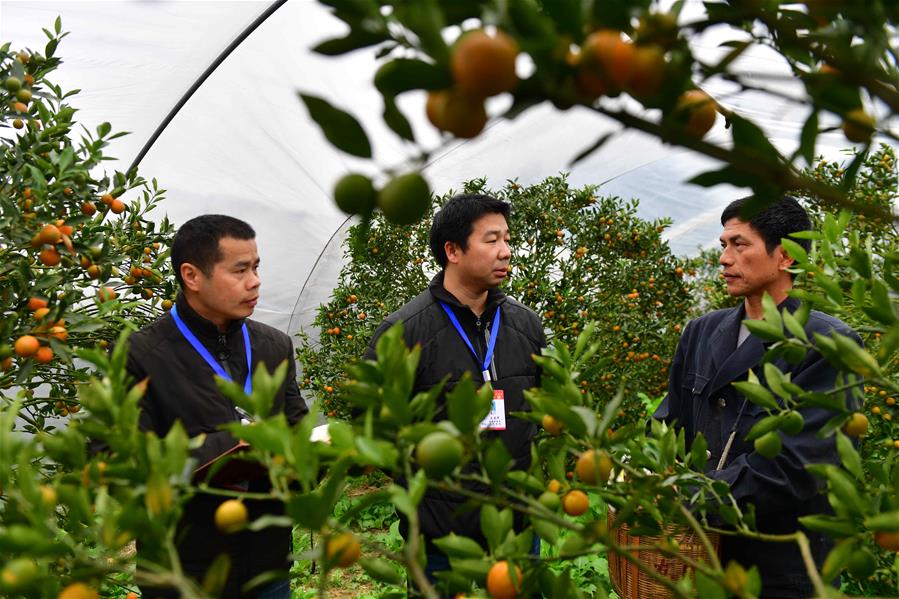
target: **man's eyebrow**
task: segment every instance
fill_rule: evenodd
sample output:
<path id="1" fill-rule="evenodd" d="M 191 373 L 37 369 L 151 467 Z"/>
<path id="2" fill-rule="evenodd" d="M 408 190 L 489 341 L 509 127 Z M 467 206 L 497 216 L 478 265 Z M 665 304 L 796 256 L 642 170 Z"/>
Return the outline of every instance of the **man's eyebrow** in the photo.
<path id="1" fill-rule="evenodd" d="M 722 244 L 726 241 L 738 241 L 746 238 L 741 233 L 737 233 L 732 235 L 728 236 L 723 235 L 719 237 L 719 240 Z"/>
<path id="2" fill-rule="evenodd" d="M 233 266 L 236 268 L 245 267 L 252 265 L 259 265 L 261 259 L 257 258 L 254 260 L 242 260 L 235 262 Z"/>
<path id="3" fill-rule="evenodd" d="M 492 230 L 485 231 L 484 236 L 487 236 L 493 234 L 497 235 L 504 234 L 508 234 L 510 233 L 509 229 L 502 230 L 500 229 L 490 229 Z"/>

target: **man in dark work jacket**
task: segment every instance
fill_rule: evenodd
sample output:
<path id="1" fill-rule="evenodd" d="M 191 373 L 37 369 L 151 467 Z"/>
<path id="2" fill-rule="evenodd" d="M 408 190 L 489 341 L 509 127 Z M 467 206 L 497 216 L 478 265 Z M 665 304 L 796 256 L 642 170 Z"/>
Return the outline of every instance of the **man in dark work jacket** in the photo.
<path id="1" fill-rule="evenodd" d="M 396 312 L 388 316 L 377 330 L 367 349 L 366 358 L 374 360 L 377 338 L 397 321 L 403 321 L 405 342 L 408 346 L 421 345 L 421 354 L 412 394 L 429 389 L 449 375 L 446 393 L 468 372 L 477 386 L 489 379 L 494 389 L 503 391 L 503 404 L 495 404 L 505 416 L 504 430 L 485 430 L 482 435 L 502 439 L 519 468 L 527 468 L 530 462 L 530 446 L 537 429 L 532 423 L 509 416 L 510 412 L 530 410 L 522 392 L 538 384 L 538 369 L 532 358 L 546 345 L 542 323 L 533 311 L 503 293 L 498 287 L 507 277 L 511 256 L 508 217 L 511 207 L 505 202 L 484 195 L 461 195 L 450 199 L 434 218 L 430 234 L 430 249 L 443 270 L 435 276 L 428 288 Z M 431 542 L 452 532 L 485 542 L 480 530 L 478 511 L 460 511 L 465 499 L 457 495 L 430 489 L 420 504 L 418 513 L 428 556 L 428 574 L 433 582 L 433 572 L 448 569 L 447 558 Z M 500 317 L 493 355 L 485 370 L 484 363 L 498 313 Z M 438 398 L 436 420 L 446 419 L 445 400 Z M 450 310 L 473 347 L 468 346 L 452 321 Z M 406 537 L 405 521 L 401 530 Z"/>
<path id="2" fill-rule="evenodd" d="M 130 337 L 127 370 L 137 381 L 148 380 L 147 391 L 140 404 L 140 428 L 164 437 L 175 422 L 180 421 L 189 437 L 205 435 L 205 443 L 191 455 L 202 465 L 236 445 L 233 435 L 218 428 L 223 424 L 242 420 L 243 413 L 217 390 L 214 368 L 190 341 L 191 335 L 234 382 L 243 385 L 261 362 L 270 372 L 287 360 L 288 373 L 275 399 L 273 411 L 283 411 L 291 424 L 297 422 L 308 410 L 297 389 L 292 343 L 285 333 L 249 319 L 258 300 L 260 283 L 257 272 L 259 261 L 253 229 L 245 222 L 223 215 L 203 215 L 181 225 L 173 241 L 171 259 L 182 291 L 172 311 Z M 244 596 L 240 588 L 259 573 L 289 570 L 287 557 L 291 550 L 291 529 L 272 526 L 257 532 L 244 531 L 226 536 L 214 526 L 214 512 L 224 498 L 199 492 L 186 504 L 175 538 L 183 570 L 200 581 L 213 560 L 223 552 L 230 556 L 231 570 L 222 597 L 290 597 L 289 581 L 284 580 Z M 281 502 L 245 500 L 251 520 L 266 514 L 283 514 Z M 239 483 L 249 491 L 268 491 L 267 479 L 263 477 Z M 144 598 L 167 596 L 161 590 L 145 589 Z M 244 327 L 251 347 L 250 367 L 244 341 Z M 157 558 L 147 553 L 139 544 L 139 557 Z"/>
<path id="3" fill-rule="evenodd" d="M 805 428 L 797 435 L 780 434 L 784 449 L 772 460 L 755 453 L 753 443 L 744 440 L 749 431 L 767 412 L 738 393 L 731 383 L 746 380 L 750 368 L 764 381 L 760 364 L 766 349 L 762 340 L 750 334 L 742 320 L 763 318 L 762 299 L 767 292 L 782 311 L 796 312 L 800 301 L 787 296 L 794 278 L 786 269 L 793 264 L 780 242 L 792 233 L 811 229 L 810 219 L 796 200 L 786 197 L 745 221 L 741 211 L 749 198 L 735 201 L 722 212 L 721 261 L 729 295 L 744 298 L 739 307 L 717 310 L 690 322 L 683 332 L 670 371 L 669 392 L 653 416 L 683 428 L 689 443 L 700 431 L 709 443 L 707 474 L 730 485 L 730 493 L 742 504 L 755 504 L 759 531 L 783 535 L 801 528 L 796 519 L 804 515 L 832 513 L 820 481 L 804 468 L 809 463 L 840 463 L 833 436 L 822 440 L 815 434 L 835 414 L 828 410 L 812 407 L 801 409 Z M 765 598 L 807 597 L 815 594 L 796 543 L 763 542 L 724 535 L 721 550 L 723 564 L 733 559 L 747 568 L 757 564 L 762 580 Z M 811 351 L 799 365 L 778 358 L 773 363 L 804 390 L 825 392 L 833 390 L 837 372 L 818 352 Z M 858 336 L 843 322 L 819 311 L 811 311 L 804 329 L 810 340 L 817 333 L 828 336 L 833 330 L 857 340 Z M 834 543 L 829 537 L 804 530 L 809 539 L 814 559 L 819 569 Z M 737 432 L 721 470 L 715 470 L 734 427 Z M 808 249 L 808 240 L 795 240 Z"/>

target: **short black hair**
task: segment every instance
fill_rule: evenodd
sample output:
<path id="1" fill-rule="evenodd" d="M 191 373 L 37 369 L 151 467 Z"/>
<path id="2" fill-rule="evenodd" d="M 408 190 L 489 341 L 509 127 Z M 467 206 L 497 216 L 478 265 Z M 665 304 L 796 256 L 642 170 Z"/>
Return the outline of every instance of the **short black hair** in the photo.
<path id="1" fill-rule="evenodd" d="M 474 222 L 486 214 L 501 214 L 508 222 L 511 208 L 509 203 L 485 194 L 462 194 L 452 197 L 434 216 L 431 227 L 429 243 L 432 254 L 441 267 L 445 268 L 448 261 L 445 249 L 446 242 L 452 242 L 456 244 L 465 252 L 468 248 L 467 241 L 472 232 Z"/>
<path id="2" fill-rule="evenodd" d="M 226 237 L 242 240 L 254 239 L 256 235 L 252 227 L 247 223 L 231 216 L 215 214 L 206 214 L 191 219 L 180 226 L 172 242 L 171 259 L 177 280 L 182 287 L 184 283 L 180 271 L 181 264 L 188 263 L 200 269 L 207 277 L 211 275 L 215 264 L 222 258 L 218 240 Z"/>
<path id="3" fill-rule="evenodd" d="M 787 238 L 793 233 L 812 229 L 811 221 L 806 211 L 795 198 L 785 195 L 780 199 L 766 206 L 762 209 L 752 212 L 752 204 L 758 201 L 754 195 L 736 200 L 727 206 L 721 214 L 721 221 L 722 227 L 728 221 L 735 218 L 748 223 L 765 241 L 767 251 L 770 255 L 781 242 L 782 238 Z M 810 248 L 810 240 L 791 238 L 808 252 Z"/>

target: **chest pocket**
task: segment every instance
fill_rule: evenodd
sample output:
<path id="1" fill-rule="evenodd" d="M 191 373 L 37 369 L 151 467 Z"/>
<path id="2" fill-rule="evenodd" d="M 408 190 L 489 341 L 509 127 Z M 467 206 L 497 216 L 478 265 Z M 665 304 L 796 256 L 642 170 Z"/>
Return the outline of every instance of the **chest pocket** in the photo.
<path id="1" fill-rule="evenodd" d="M 691 395 L 695 399 L 701 396 L 709 382 L 710 378 L 698 373 L 694 372 L 688 374 L 684 381 L 684 389 L 687 394 Z"/>

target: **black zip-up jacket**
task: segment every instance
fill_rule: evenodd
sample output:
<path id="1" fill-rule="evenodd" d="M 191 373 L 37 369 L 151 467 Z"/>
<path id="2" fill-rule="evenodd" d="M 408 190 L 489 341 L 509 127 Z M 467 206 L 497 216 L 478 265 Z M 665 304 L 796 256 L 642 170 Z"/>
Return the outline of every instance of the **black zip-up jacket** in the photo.
<path id="1" fill-rule="evenodd" d="M 169 313 L 129 337 L 128 371 L 138 381 L 148 379 L 147 391 L 140 404 L 140 428 L 164 437 L 176 421 L 180 421 L 190 437 L 206 434 L 204 445 L 191 454 L 202 465 L 236 444 L 236 440 L 227 432 L 218 429 L 219 425 L 240 419 L 232 402 L 220 394 L 215 383 L 213 370 L 183 336 Z M 271 527 L 254 533 L 245 531 L 230 535 L 221 534 L 214 525 L 214 513 L 223 497 L 199 493 L 186 504 L 177 532 L 178 553 L 185 572 L 201 580 L 209 565 L 220 553 L 228 553 L 231 559 L 231 572 L 222 597 L 240 597 L 240 587 L 255 576 L 268 570 L 288 570 L 287 557 L 291 550 L 291 536 L 289 528 Z M 308 410 L 296 385 L 296 369 L 291 340 L 283 332 L 249 319 L 232 322 L 223 334 L 212 323 L 198 315 L 183 297 L 177 299 L 178 314 L 191 331 L 240 385 L 247 376 L 246 357 L 241 327 L 246 321 L 252 349 L 252 368 L 263 362 L 270 372 L 287 359 L 289 372 L 275 399 L 272 411 L 283 411 L 290 423 L 296 423 Z M 265 514 L 284 514 L 281 502 L 246 500 L 251 520 Z M 267 478 L 249 482 L 249 490 L 266 492 L 269 488 Z M 167 595 L 148 588 L 142 595 L 146 598 Z"/>
<path id="2" fill-rule="evenodd" d="M 375 345 L 381 334 L 399 320 L 404 324 L 404 340 L 409 347 L 419 344 L 422 350 L 412 394 L 428 390 L 449 374 L 448 383 L 437 403 L 436 420 L 446 419 L 444 396 L 468 371 L 477 386 L 483 384 L 482 366 L 496 309 L 501 309 L 500 324 L 491 369 L 493 389 L 503 389 L 504 395 L 507 427 L 505 431 L 483 431 L 483 437 L 502 439 L 515 461 L 515 468 L 527 468 L 530 463 L 530 449 L 537 427 L 532 423 L 508 416 L 510 412 L 530 410 L 522 392 L 539 384 L 539 370 L 531 355 L 540 353 L 546 342 L 541 322 L 533 311 L 497 289 L 489 290 L 485 311 L 478 317 L 443 287 L 443 271 L 432 280 L 428 288 L 397 311 L 387 317 L 374 334 L 365 355 L 366 359 L 376 359 Z M 486 543 L 480 531 L 479 511 L 458 510 L 465 502 L 465 498 L 443 491 L 429 490 L 420 504 L 418 512 L 422 531 L 427 541 L 427 553 L 440 553 L 430 541 L 453 532 Z M 476 359 L 440 305 L 440 301 L 448 303 L 480 356 Z M 406 536 L 404 520 L 401 532 Z"/>
<path id="3" fill-rule="evenodd" d="M 840 463 L 833 436 L 819 439 L 817 433 L 835 413 L 820 407 L 806 407 L 801 410 L 805 423 L 802 431 L 795 435 L 780 434 L 784 449 L 774 458 L 768 459 L 756 454 L 753 443 L 744 439 L 752 426 L 768 414 L 765 409 L 748 401 L 733 387 L 732 382 L 746 380 L 750 368 L 764 381 L 761 363 L 767 349 L 763 340 L 751 335 L 738 347 L 737 340 L 746 309 L 742 306 L 717 310 L 691 321 L 684 330 L 671 366 L 668 394 L 652 416 L 684 429 L 688 445 L 700 431 L 706 437 L 711 455 L 706 467 L 707 475 L 728 483 L 732 496 L 742 504 L 752 503 L 756 506 L 759 531 L 773 534 L 788 534 L 800 529 L 809 537 L 811 552 L 819 569 L 835 542 L 830 537 L 803 529 L 798 522 L 799 517 L 811 514 L 833 514 L 821 481 L 806 470 L 808 463 Z M 721 550 L 722 564 L 733 558 L 745 567 L 758 566 L 763 582 L 762 595 L 768 597 L 808 597 L 815 594 L 798 547 L 793 543 L 764 542 L 736 536 L 723 536 Z M 817 352 L 811 350 L 799 364 L 790 364 L 780 357 L 773 362 L 795 384 L 809 391 L 828 392 L 834 388 L 838 372 Z M 811 311 L 804 330 L 811 339 L 816 333 L 828 336 L 833 330 L 859 341 L 858 335 L 842 321 L 817 311 Z M 736 426 L 737 434 L 722 470 L 715 470 L 730 432 Z M 789 297 L 778 308 L 792 313 L 798 309 L 800 301 Z M 848 405 L 854 407 L 855 401 L 847 394 Z"/>

